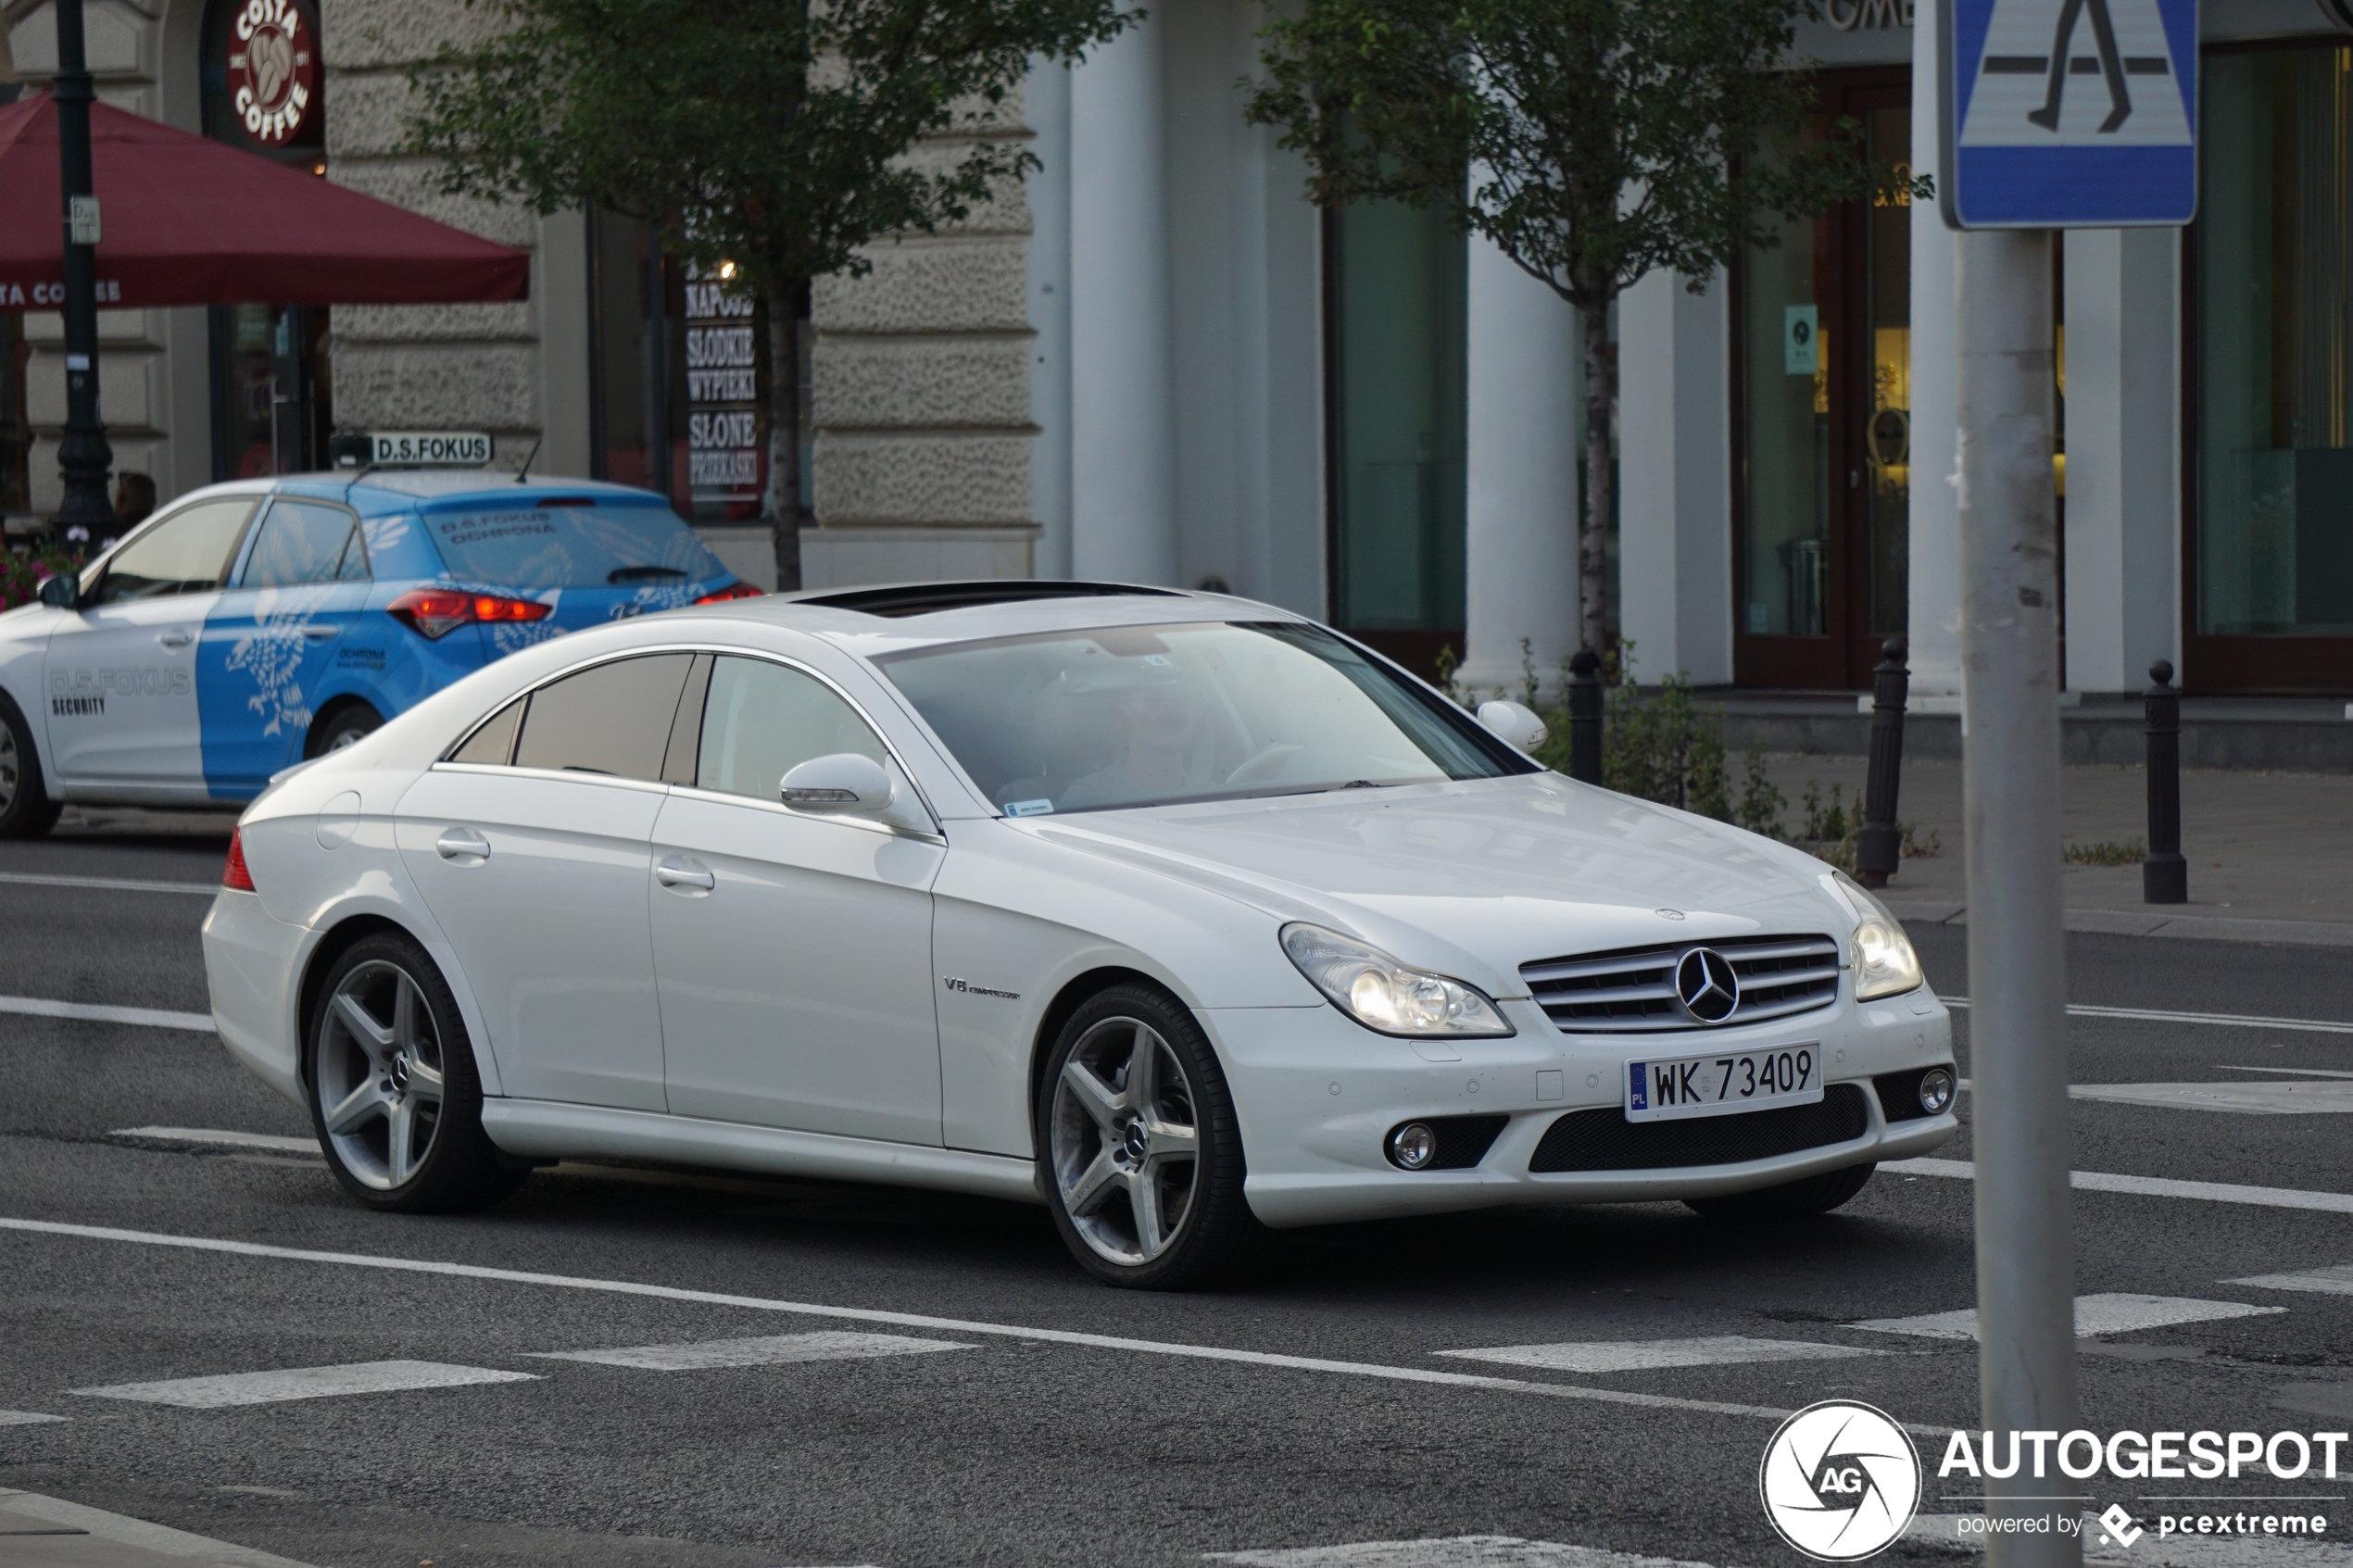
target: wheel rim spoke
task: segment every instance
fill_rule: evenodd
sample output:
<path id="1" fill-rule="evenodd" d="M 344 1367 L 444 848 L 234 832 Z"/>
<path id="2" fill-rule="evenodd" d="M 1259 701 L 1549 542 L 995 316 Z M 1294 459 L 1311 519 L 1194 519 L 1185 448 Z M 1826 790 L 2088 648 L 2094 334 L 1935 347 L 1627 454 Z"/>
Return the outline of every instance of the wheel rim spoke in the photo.
<path id="1" fill-rule="evenodd" d="M 1146 1126 L 1149 1144 L 1148 1162 L 1152 1165 L 1198 1158 L 1198 1135 L 1194 1127 L 1148 1120 Z"/>
<path id="2" fill-rule="evenodd" d="M 1074 1054 L 1063 1069 L 1063 1081 L 1066 1089 L 1101 1130 L 1107 1142 L 1115 1140 L 1120 1131 L 1122 1115 L 1128 1108 L 1130 1097 L 1114 1091 Z"/>
<path id="3" fill-rule="evenodd" d="M 414 1098 L 438 1102 L 444 1097 L 444 1077 L 439 1070 L 426 1063 L 420 1058 L 412 1056 L 409 1060 L 409 1094 Z"/>
<path id="4" fill-rule="evenodd" d="M 1111 1147 L 1107 1145 L 1098 1151 L 1093 1160 L 1064 1190 L 1065 1210 L 1075 1218 L 1091 1214 L 1118 1185 L 1120 1173 L 1114 1161 Z"/>
<path id="5" fill-rule="evenodd" d="M 396 1186 L 408 1179 L 414 1168 L 412 1147 L 416 1119 L 413 1106 L 405 1101 L 397 1101 L 390 1107 L 386 1163 L 392 1185 Z"/>
<path id="6" fill-rule="evenodd" d="M 379 1070 L 388 1065 L 390 1053 L 396 1046 L 396 1031 L 376 1020 L 349 990 L 342 990 L 333 997 L 333 1010 L 354 1041 L 367 1056 L 371 1064 Z"/>
<path id="7" fill-rule="evenodd" d="M 329 1132 L 338 1135 L 347 1135 L 372 1118 L 386 1113 L 386 1100 L 373 1077 L 359 1085 L 334 1107 L 324 1114 L 323 1120 Z"/>
<path id="8" fill-rule="evenodd" d="M 1164 1227 L 1157 1173 L 1150 1170 L 1140 1170 L 1127 1174 L 1127 1190 L 1139 1248 L 1144 1259 L 1149 1260 L 1164 1249 L 1169 1238 Z"/>
<path id="9" fill-rule="evenodd" d="M 1125 1098 L 1127 1107 L 1150 1116 L 1155 1105 L 1160 1074 L 1160 1056 L 1164 1047 L 1155 1033 L 1139 1023 L 1136 1027 L 1133 1048 L 1127 1070 Z"/>

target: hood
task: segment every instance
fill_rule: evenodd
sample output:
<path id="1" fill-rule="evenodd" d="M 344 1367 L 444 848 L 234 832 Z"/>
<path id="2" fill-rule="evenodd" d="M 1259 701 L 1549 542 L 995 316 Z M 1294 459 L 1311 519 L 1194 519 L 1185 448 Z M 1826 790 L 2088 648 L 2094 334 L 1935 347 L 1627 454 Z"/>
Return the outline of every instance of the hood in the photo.
<path id="1" fill-rule="evenodd" d="M 1500 997 L 1526 996 L 1517 970 L 1532 960 L 1652 945 L 1748 935 L 1822 934 L 1843 941 L 1857 918 L 1827 886 L 1830 868 L 1800 851 L 1722 823 L 1542 773 L 1496 780 L 1030 819 L 1022 826 L 1069 847 L 1213 886 L 1284 920 L 1309 920 L 1353 934 L 1409 963 L 1462 977 Z"/>

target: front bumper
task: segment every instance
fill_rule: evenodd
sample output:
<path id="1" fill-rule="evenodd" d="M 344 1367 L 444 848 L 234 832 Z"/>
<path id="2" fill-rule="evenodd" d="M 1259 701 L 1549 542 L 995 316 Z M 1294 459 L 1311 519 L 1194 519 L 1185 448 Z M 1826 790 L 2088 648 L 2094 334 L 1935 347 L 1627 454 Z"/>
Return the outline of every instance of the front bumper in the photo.
<path id="1" fill-rule="evenodd" d="M 1427 1047 L 1370 1033 L 1330 1007 L 1203 1010 L 1199 1016 L 1216 1045 L 1234 1096 L 1249 1171 L 1245 1193 L 1258 1220 L 1277 1228 L 1509 1205 L 1680 1200 L 1756 1189 L 1837 1169 L 1923 1154 L 1948 1140 L 1959 1127 L 1952 1113 L 1890 1123 L 1870 1081 L 1877 1074 L 1951 1063 L 1949 1016 L 1926 990 L 1859 1006 L 1844 999 L 1820 1010 L 1743 1028 L 1641 1035 L 1565 1035 L 1529 1000 L 1501 1003 L 1519 1034 L 1510 1038 L 1448 1042 L 1460 1060 L 1432 1061 Z M 1868 1124 L 1856 1138 L 1741 1163 L 1652 1169 L 1532 1173 L 1529 1166 L 1544 1134 L 1564 1112 L 1618 1106 L 1625 1060 L 1803 1044 L 1818 1049 L 1826 1085 L 1855 1084 L 1861 1089 Z M 1475 1167 L 1404 1172 L 1386 1160 L 1382 1139 L 1399 1123 L 1416 1118 L 1502 1112 L 1508 1120 Z"/>

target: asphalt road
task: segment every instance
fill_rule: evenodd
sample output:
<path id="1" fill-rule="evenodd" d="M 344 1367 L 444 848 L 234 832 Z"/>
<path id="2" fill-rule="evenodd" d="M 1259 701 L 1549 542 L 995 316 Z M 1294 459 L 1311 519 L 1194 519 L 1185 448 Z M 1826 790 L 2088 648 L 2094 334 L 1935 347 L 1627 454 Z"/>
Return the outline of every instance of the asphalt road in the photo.
<path id="1" fill-rule="evenodd" d="M 1672 1205 L 1510 1212 L 1290 1234 L 1253 1281 L 1214 1294 L 1149 1297 L 1095 1286 L 1068 1261 L 1038 1210 L 875 1188 L 568 1165 L 485 1215 L 420 1220 L 359 1210 L 302 1150 L 123 1136 L 136 1126 L 307 1137 L 307 1119 L 243 1074 L 208 1034 L 0 1012 L 0 1217 L 138 1233 L 147 1239 L 0 1228 L 0 1411 L 67 1419 L 0 1425 L 0 1483 L 335 1568 L 756 1564 L 1199 1564 L 1204 1556 L 1485 1536 L 1724 1564 L 1795 1563 L 1758 1508 L 1756 1465 L 1778 1412 L 1836 1396 L 1865 1399 L 1925 1430 L 1976 1424 L 1975 1343 L 1849 1326 L 1973 1306 L 1971 1183 L 1947 1175 L 1884 1172 L 1838 1215 L 1788 1230 L 1714 1226 Z M 2353 1213 L 2152 1192 L 2078 1192 L 2078 1292 L 2161 1298 L 2196 1320 L 2086 1340 L 2080 1370 L 2086 1424 L 2096 1429 L 2322 1430 L 2353 1424 L 2353 1296 L 2228 1283 L 2353 1262 Z M 112 832 L 0 848 L 0 996 L 202 1012 L 201 896 L 25 883 L 25 876 L 212 882 L 220 837 Z M 2076 1103 L 2074 1167 L 2084 1173 L 2353 1193 L 2343 1120 L 2087 1099 Z M 2334 950 L 2081 935 L 2069 937 L 2070 1000 L 2095 1007 L 2353 1022 L 2353 969 Z M 2070 1021 L 2077 1085 L 2296 1083 L 2352 1087 L 2353 1034 L 2093 1016 Z M 504 1380 L 204 1409 L 74 1392 L 166 1380 L 398 1361 L 440 1363 Z M 957 1348 L 662 1372 L 546 1355 L 845 1330 Z M 1594 1372 L 1448 1357 L 1446 1351 L 1602 1341 L 1715 1341 L 1729 1336 L 1798 1348 L 1806 1359 Z M 2162 1488 L 2204 1499 L 2288 1494 L 2353 1533 L 2352 1484 L 2250 1476 Z M 1305 1563 L 1605 1562 L 1492 1543 L 1266 1559 Z M 2237 1557 L 2146 1537 L 2130 1562 L 2353 1562 L 2353 1549 Z M 1919 934 L 1939 992 L 1966 992 L 1964 931 Z M 1965 1479 L 1937 1480 L 1932 1441 L 1925 1513 L 1975 1512 Z M 2097 1481 L 2088 1497 L 2147 1514 L 2152 1484 Z M 1923 1539 L 1881 1561 L 1966 1562 Z M 259 1244 L 258 1253 L 162 1244 L 154 1237 Z"/>

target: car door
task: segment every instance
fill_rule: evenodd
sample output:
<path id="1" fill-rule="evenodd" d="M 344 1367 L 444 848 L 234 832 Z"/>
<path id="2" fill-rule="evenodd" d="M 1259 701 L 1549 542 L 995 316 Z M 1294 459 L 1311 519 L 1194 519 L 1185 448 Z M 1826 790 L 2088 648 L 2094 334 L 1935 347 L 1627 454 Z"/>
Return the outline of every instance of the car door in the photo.
<path id="1" fill-rule="evenodd" d="M 221 593 L 204 627 L 196 667 L 206 778 L 214 794 L 234 797 L 258 793 L 271 774 L 299 759 L 321 684 L 333 669 L 337 645 L 365 606 L 372 584 L 355 512 L 326 501 L 281 495 L 271 500 L 254 530 L 233 584 Z"/>
<path id="2" fill-rule="evenodd" d="M 655 826 L 652 926 L 666 1052 L 669 1104 L 673 1113 L 934 1147 L 941 1142 L 939 1062 L 930 958 L 931 895 L 945 845 L 862 820 L 800 814 L 781 805 L 778 784 L 792 766 L 819 756 L 855 751 L 896 769 L 886 747 L 858 710 L 834 686 L 796 665 L 724 654 L 700 670 L 699 743 L 691 774 L 681 772 Z"/>
<path id="3" fill-rule="evenodd" d="M 657 1111 L 664 1110 L 662 1036 L 648 929 L 649 836 L 664 797 L 662 761 L 693 655 L 630 655 L 562 676 L 508 705 L 406 792 L 396 809 L 400 857 L 451 945 L 483 1016 L 506 1091 L 514 1097 Z"/>
<path id="4" fill-rule="evenodd" d="M 148 526 L 108 558 L 74 613 L 65 618 L 51 637 L 44 660 L 50 761 L 66 786 L 203 795 L 205 775 L 196 671 L 198 642 L 259 498 L 249 495 L 197 502 Z"/>

